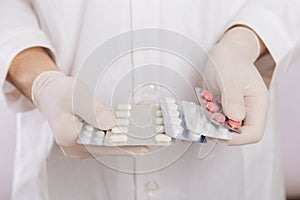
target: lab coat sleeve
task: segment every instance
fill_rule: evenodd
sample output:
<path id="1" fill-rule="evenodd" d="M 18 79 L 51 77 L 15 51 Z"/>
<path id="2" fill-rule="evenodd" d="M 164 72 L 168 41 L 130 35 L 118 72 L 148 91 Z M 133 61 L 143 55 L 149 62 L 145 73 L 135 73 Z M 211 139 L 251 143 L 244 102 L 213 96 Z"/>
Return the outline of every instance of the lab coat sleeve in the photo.
<path id="1" fill-rule="evenodd" d="M 49 40 L 45 34 L 40 30 L 39 24 L 32 7 L 30 2 L 26 0 L 9 0 L 5 1 L 2 1 L 0 7 L 0 88 L 0 98 L 13 110 L 17 112 L 33 109 L 33 106 L 30 101 L 23 96 L 13 85 L 6 81 L 6 78 L 8 71 L 10 65 L 15 56 L 22 51 L 28 48 L 38 46 L 42 47 L 47 48 L 52 56 L 55 57 L 55 51 L 51 45 Z"/>
<path id="2" fill-rule="evenodd" d="M 280 63 L 289 53 L 295 47 L 299 40 L 300 34 L 300 1 L 298 0 L 248 0 L 244 6 L 237 14 L 230 23 L 229 27 L 240 24 L 245 25 L 251 28 L 255 31 L 265 44 L 267 48 L 272 56 L 276 64 Z"/>

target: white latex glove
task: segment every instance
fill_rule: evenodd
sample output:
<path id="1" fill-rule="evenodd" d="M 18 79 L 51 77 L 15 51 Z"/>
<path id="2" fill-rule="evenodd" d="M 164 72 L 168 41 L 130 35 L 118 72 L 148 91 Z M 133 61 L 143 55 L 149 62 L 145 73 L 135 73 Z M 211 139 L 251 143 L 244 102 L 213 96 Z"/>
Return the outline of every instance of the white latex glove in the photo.
<path id="1" fill-rule="evenodd" d="M 265 127 L 269 102 L 269 98 L 268 91 L 261 76 L 255 66 L 254 63 L 258 57 L 260 52 L 260 43 L 256 34 L 249 29 L 242 27 L 237 27 L 228 31 L 215 47 L 211 50 L 209 59 L 204 70 L 204 76 L 208 89 L 221 94 L 223 110 L 226 115 L 231 119 L 237 121 L 243 121 L 242 131 L 241 134 L 233 134 L 233 139 L 229 141 L 218 140 L 217 142 L 229 145 L 239 145 L 255 143 L 262 139 Z"/>
<path id="2" fill-rule="evenodd" d="M 143 154 L 147 152 L 147 147 L 110 147 L 100 146 L 102 147 L 91 146 L 87 149 L 83 146 L 76 143 L 79 131 L 82 125 L 80 121 L 79 117 L 95 127 L 105 130 L 111 129 L 115 124 L 113 113 L 109 110 L 100 102 L 95 102 L 93 105 L 93 97 L 89 91 L 89 89 L 82 84 L 79 83 L 75 84 L 75 79 L 69 77 L 58 71 L 48 71 L 42 73 L 34 80 L 31 93 L 33 102 L 47 119 L 49 123 L 57 143 L 62 149 L 66 157 L 78 158 L 82 158 L 94 156 L 109 155 L 130 155 Z M 74 88 L 76 92 L 74 96 Z"/>

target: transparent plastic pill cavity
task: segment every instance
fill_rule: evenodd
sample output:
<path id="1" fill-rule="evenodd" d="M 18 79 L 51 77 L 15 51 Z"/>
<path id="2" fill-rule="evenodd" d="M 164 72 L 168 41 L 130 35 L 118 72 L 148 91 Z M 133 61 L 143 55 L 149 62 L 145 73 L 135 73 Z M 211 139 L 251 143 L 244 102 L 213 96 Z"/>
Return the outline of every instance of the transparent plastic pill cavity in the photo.
<path id="1" fill-rule="evenodd" d="M 173 98 L 167 97 L 161 100 L 161 106 L 164 123 L 164 128 L 167 135 L 173 138 L 190 141 L 203 143 L 206 142 L 205 137 L 204 135 L 201 135 L 202 131 L 200 132 L 195 132 L 188 127 L 186 123 L 185 116 L 186 113 L 184 113 L 182 105 L 177 101 Z"/>
<path id="2" fill-rule="evenodd" d="M 90 125 L 85 122 L 84 122 L 82 127 L 80 131 L 79 137 L 78 137 L 77 142 L 78 144 L 82 144 L 99 145 L 104 145 L 104 143 L 105 131 L 100 130 Z"/>
<path id="3" fill-rule="evenodd" d="M 77 143 L 81 144 L 90 145 L 118 146 L 160 146 L 171 145 L 176 140 L 165 133 L 165 126 L 160 105 L 133 105 L 121 104 L 116 106 L 115 114 L 116 122 L 117 127 L 113 127 L 110 131 L 102 131 L 95 128 L 85 122 L 84 123 L 78 137 Z"/>
<path id="4" fill-rule="evenodd" d="M 204 114 L 207 118 L 214 126 L 219 127 L 223 127 L 223 128 L 234 132 L 239 133 L 241 132 L 240 128 L 242 124 L 241 122 L 234 121 L 225 117 L 225 116 L 222 110 L 221 99 L 221 97 L 216 95 L 210 94 L 212 93 L 208 91 L 200 88 L 195 88 L 196 95 L 198 100 L 201 107 L 204 112 Z"/>
<path id="5" fill-rule="evenodd" d="M 169 97 L 161 100 L 161 105 L 164 122 L 165 126 L 165 130 L 166 134 L 170 136 L 178 139 L 192 141 L 201 143 L 206 142 L 206 137 L 228 140 L 232 139 L 232 132 L 223 126 L 226 120 L 225 116 L 221 112 L 221 107 L 217 104 L 205 104 L 205 106 L 199 105 L 193 102 L 183 101 L 177 101 L 174 99 Z M 206 100 L 210 103 L 212 103 L 213 97 L 210 93 L 204 92 Z M 210 119 L 206 113 L 207 112 L 213 112 L 213 114 L 209 115 Z M 233 124 L 232 127 L 237 127 L 237 124 Z M 212 123 L 214 119 L 214 123 Z"/>

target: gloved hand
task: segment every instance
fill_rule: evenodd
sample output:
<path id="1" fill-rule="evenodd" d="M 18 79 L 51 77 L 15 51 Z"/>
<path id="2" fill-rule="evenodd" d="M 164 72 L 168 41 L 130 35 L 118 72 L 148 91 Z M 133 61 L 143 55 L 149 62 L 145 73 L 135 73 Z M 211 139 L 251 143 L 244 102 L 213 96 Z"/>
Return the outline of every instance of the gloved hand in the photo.
<path id="1" fill-rule="evenodd" d="M 115 121 L 112 112 L 105 107 L 102 103 L 97 101 L 93 104 L 93 98 L 88 88 L 77 82 L 75 85 L 75 79 L 69 77 L 58 71 L 47 71 L 40 74 L 33 82 L 31 93 L 33 103 L 39 108 L 43 115 L 47 118 L 57 143 L 62 149 L 64 153 L 67 157 L 83 158 L 92 156 L 111 155 L 128 155 L 143 154 L 147 152 L 147 147 L 107 147 L 103 146 L 99 147 L 92 146 L 87 149 L 83 146 L 76 143 L 79 131 L 82 125 L 80 118 L 97 128 L 104 130 L 108 130 L 115 126 Z"/>
<path id="2" fill-rule="evenodd" d="M 210 57 L 208 60 L 204 69 L 204 77 L 209 90 L 221 94 L 222 104 L 225 115 L 231 119 L 237 121 L 243 121 L 242 131 L 241 134 L 233 134 L 233 139 L 230 141 L 217 140 L 218 143 L 222 143 L 228 145 L 239 145 L 255 143 L 261 140 L 263 136 L 266 121 L 269 102 L 269 98 L 268 91 L 261 76 L 256 68 L 254 64 L 260 53 L 260 41 L 255 33 L 249 29 L 244 27 L 237 27 L 228 31 L 224 36 L 209 53 Z"/>

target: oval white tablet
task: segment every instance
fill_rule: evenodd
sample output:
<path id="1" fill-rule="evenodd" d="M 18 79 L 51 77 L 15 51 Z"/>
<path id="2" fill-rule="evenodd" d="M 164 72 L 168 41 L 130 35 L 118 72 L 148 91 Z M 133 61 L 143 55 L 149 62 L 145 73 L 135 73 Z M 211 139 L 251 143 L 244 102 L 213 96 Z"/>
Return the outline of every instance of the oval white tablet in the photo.
<path id="1" fill-rule="evenodd" d="M 190 138 L 195 141 L 196 139 L 197 141 L 200 140 L 201 136 L 200 134 L 199 134 L 190 134 Z"/>
<path id="2" fill-rule="evenodd" d="M 80 140 L 82 144 L 89 144 L 90 142 L 90 137 L 80 137 Z"/>
<path id="3" fill-rule="evenodd" d="M 119 118 L 126 118 L 130 117 L 130 112 L 128 111 L 117 111 L 115 114 L 116 117 Z"/>
<path id="4" fill-rule="evenodd" d="M 156 117 L 162 117 L 162 111 L 161 110 L 157 110 L 156 113 Z"/>
<path id="5" fill-rule="evenodd" d="M 104 137 L 105 134 L 104 131 L 99 130 L 95 132 L 95 135 L 98 137 Z"/>
<path id="6" fill-rule="evenodd" d="M 122 143 L 123 141 L 123 143 L 127 141 L 128 139 L 127 135 L 123 134 L 114 134 L 110 135 L 110 140 L 113 142 L 118 143 Z"/>
<path id="7" fill-rule="evenodd" d="M 179 125 L 172 125 L 172 130 L 174 133 L 175 134 L 182 134 L 183 130 L 183 129 L 184 128 Z"/>
<path id="8" fill-rule="evenodd" d="M 164 124 L 163 118 L 158 117 L 158 118 L 155 119 L 155 123 L 158 125 L 160 125 Z"/>
<path id="9" fill-rule="evenodd" d="M 163 125 L 157 125 L 155 128 L 156 133 L 161 133 L 165 131 L 165 129 Z"/>
<path id="10" fill-rule="evenodd" d="M 119 118 L 121 119 L 116 119 L 116 124 L 120 126 L 125 126 L 129 125 L 130 121 L 129 119 L 123 118 Z"/>
<path id="11" fill-rule="evenodd" d="M 170 118 L 174 118 L 178 117 L 180 113 L 178 111 L 174 110 L 168 110 L 170 117 Z"/>
<path id="12" fill-rule="evenodd" d="M 168 109 L 175 110 L 177 110 L 178 109 L 178 105 L 174 103 L 167 103 L 167 105 Z"/>
<path id="13" fill-rule="evenodd" d="M 85 129 L 89 131 L 93 131 L 93 126 L 92 126 L 88 124 L 86 124 L 85 127 Z"/>
<path id="14" fill-rule="evenodd" d="M 95 137 L 94 140 L 95 143 L 99 145 L 103 143 L 103 139 L 105 138 L 101 137 Z"/>
<path id="15" fill-rule="evenodd" d="M 118 110 L 131 110 L 132 108 L 133 107 L 129 104 L 118 104 L 117 107 Z"/>
<path id="16" fill-rule="evenodd" d="M 176 117 L 171 117 L 173 118 L 170 118 L 171 123 L 175 125 L 180 125 L 182 121 L 180 118 Z"/>
<path id="17" fill-rule="evenodd" d="M 156 142 L 169 142 L 173 139 L 171 137 L 165 134 L 157 134 L 154 138 Z"/>
<path id="18" fill-rule="evenodd" d="M 128 128 L 126 127 L 119 126 L 117 127 L 112 128 L 111 132 L 114 133 L 118 133 L 116 134 L 121 133 L 128 133 Z"/>
<path id="19" fill-rule="evenodd" d="M 155 104 L 155 108 L 157 109 L 161 109 L 161 105 L 159 104 Z"/>
<path id="20" fill-rule="evenodd" d="M 92 136 L 92 131 L 84 130 L 82 133 L 83 136 L 89 138 Z"/>

